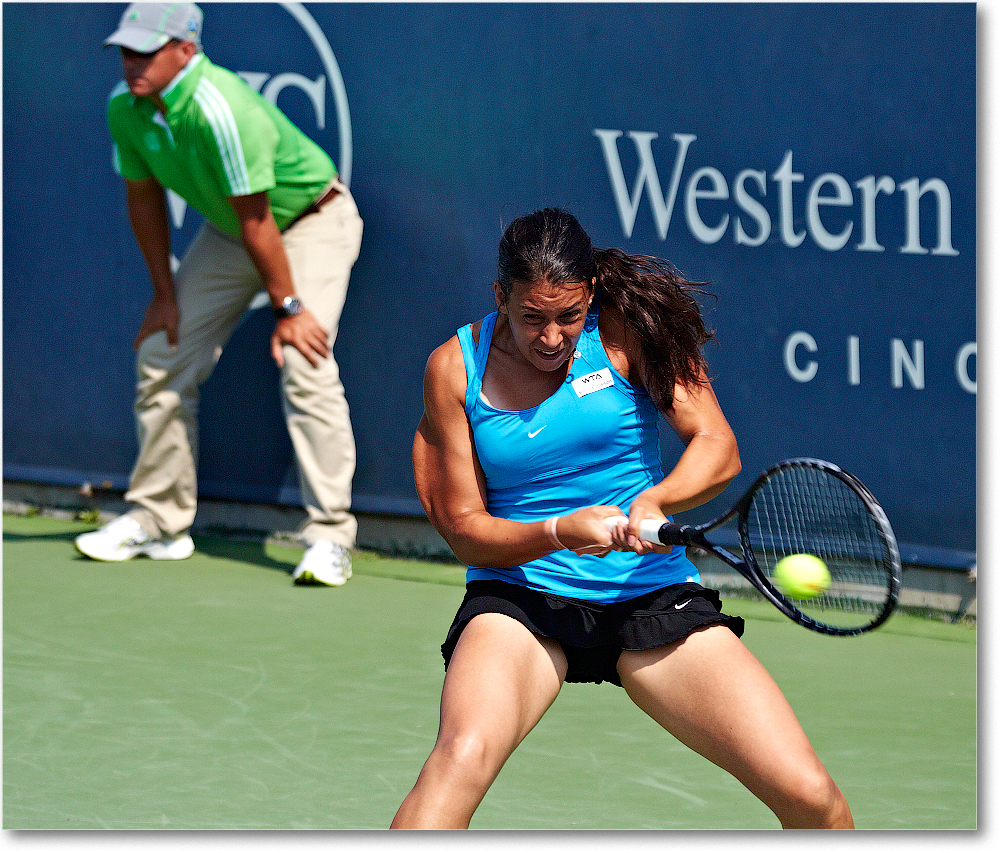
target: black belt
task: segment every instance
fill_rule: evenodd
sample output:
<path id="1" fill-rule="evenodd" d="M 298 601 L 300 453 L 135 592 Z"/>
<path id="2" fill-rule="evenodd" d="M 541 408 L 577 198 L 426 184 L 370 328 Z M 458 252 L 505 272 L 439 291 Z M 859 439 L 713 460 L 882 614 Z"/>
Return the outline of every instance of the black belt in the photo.
<path id="1" fill-rule="evenodd" d="M 339 194 L 339 189 L 335 186 L 329 189 L 318 199 L 312 203 L 306 208 L 294 219 L 289 224 L 285 230 L 287 231 L 301 220 L 309 215 L 320 211 L 323 206 Z"/>

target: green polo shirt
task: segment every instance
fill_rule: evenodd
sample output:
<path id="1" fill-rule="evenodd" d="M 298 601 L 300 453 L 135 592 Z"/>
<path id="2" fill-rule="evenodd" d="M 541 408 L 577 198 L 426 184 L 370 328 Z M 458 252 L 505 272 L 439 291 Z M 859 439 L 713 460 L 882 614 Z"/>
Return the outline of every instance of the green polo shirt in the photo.
<path id="1" fill-rule="evenodd" d="M 165 118 L 148 98 L 132 96 L 123 82 L 112 92 L 108 107 L 108 123 L 115 146 L 115 167 L 121 176 L 134 181 L 153 177 L 163 186 L 173 190 L 221 230 L 233 236 L 240 236 L 239 222 L 227 198 L 267 191 L 278 228 L 283 229 L 315 200 L 337 172 L 329 156 L 278 109 L 235 74 L 210 62 L 204 54 L 197 54 L 161 94 L 168 110 Z"/>

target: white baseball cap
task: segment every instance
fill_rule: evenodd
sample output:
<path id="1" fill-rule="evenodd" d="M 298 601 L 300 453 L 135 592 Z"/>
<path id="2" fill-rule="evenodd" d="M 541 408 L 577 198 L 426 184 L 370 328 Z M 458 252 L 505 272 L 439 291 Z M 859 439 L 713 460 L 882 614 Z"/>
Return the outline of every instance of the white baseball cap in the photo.
<path id="1" fill-rule="evenodd" d="M 199 7 L 192 3 L 133 3 L 127 7 L 121 18 L 118 29 L 104 41 L 104 47 L 114 45 L 124 47 L 140 53 L 151 53 L 157 51 L 172 39 L 194 42 L 200 50 L 203 14 Z"/>

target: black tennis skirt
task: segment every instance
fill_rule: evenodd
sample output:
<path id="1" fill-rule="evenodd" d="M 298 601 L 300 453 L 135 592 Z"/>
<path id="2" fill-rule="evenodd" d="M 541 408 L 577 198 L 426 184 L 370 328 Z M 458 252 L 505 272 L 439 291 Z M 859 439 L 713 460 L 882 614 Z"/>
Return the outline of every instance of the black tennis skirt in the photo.
<path id="1" fill-rule="evenodd" d="M 679 583 L 632 599 L 611 603 L 590 602 L 543 593 L 517 584 L 491 580 L 468 582 L 464 599 L 441 648 L 446 669 L 462 631 L 472 618 L 483 613 L 502 613 L 518 621 L 533 633 L 557 640 L 562 646 L 569 664 L 566 682 L 607 682 L 622 686 L 617 670 L 617 662 L 622 650 L 646 650 L 676 642 L 698 629 L 713 624 L 726 625 L 739 637 L 744 633 L 744 619 L 722 614 L 719 592 L 694 583 Z"/>

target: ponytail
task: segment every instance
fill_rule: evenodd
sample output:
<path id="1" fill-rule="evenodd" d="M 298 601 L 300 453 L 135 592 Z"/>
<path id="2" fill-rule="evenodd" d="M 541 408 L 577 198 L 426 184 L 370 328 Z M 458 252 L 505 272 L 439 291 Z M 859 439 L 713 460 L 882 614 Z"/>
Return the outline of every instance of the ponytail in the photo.
<path id="1" fill-rule="evenodd" d="M 710 295 L 704 288 L 705 283 L 689 281 L 668 261 L 645 255 L 629 255 L 617 248 L 594 249 L 593 255 L 596 266 L 597 292 L 601 305 L 610 307 L 621 315 L 627 338 L 632 338 L 638 345 L 644 365 L 643 381 L 654 403 L 662 412 L 672 408 L 675 384 L 694 385 L 707 381 L 707 366 L 702 350 L 706 343 L 714 339 L 714 331 L 706 328 L 697 297 Z"/>

